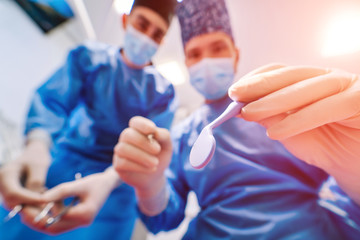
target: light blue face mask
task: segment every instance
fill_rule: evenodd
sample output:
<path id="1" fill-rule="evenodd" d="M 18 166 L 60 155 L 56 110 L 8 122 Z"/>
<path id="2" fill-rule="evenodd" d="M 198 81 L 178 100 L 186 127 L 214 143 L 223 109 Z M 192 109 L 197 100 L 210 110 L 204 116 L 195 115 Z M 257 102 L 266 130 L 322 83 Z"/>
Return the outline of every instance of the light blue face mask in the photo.
<path id="1" fill-rule="evenodd" d="M 138 66 L 142 66 L 150 62 L 151 59 L 155 54 L 160 44 L 158 44 L 144 34 L 138 31 L 133 27 L 129 24 L 125 33 L 124 44 L 124 52 L 127 58 L 133 63 Z"/>
<path id="2" fill-rule="evenodd" d="M 228 89 L 233 82 L 235 73 L 234 66 L 234 58 L 205 58 L 199 62 L 189 68 L 190 81 L 194 88 L 200 93 L 208 100 L 214 100 L 219 99 L 223 97 L 227 94 Z"/>

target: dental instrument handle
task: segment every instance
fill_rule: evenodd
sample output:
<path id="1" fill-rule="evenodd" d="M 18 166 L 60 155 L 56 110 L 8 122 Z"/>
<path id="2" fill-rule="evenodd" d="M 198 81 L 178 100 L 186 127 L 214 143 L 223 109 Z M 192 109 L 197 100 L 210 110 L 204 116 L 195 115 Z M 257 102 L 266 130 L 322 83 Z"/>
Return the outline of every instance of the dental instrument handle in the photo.
<path id="1" fill-rule="evenodd" d="M 237 115 L 245 104 L 246 103 L 237 102 L 233 101 L 235 102 L 230 103 L 223 113 L 221 115 L 208 125 L 210 129 L 213 129 L 217 127 L 226 121 L 233 117 Z"/>
<path id="2" fill-rule="evenodd" d="M 70 203 L 69 205 L 65 206 L 65 208 L 57 215 L 53 217 L 51 217 L 47 219 L 45 227 L 48 227 L 55 223 L 59 222 L 61 219 L 70 209 L 72 207 L 79 201 L 79 198 L 77 197 L 75 197 Z"/>
<path id="3" fill-rule="evenodd" d="M 80 199 L 79 197 L 74 197 L 70 203 L 69 205 L 65 206 L 65 208 L 57 215 L 53 217 L 51 217 L 47 219 L 45 227 L 48 227 L 55 223 L 59 222 L 61 219 L 70 209 L 72 207 L 76 204 L 77 204 Z M 82 178 L 82 174 L 79 172 L 78 171 L 75 175 L 75 180 L 78 180 Z"/>
<path id="4" fill-rule="evenodd" d="M 7 222 L 8 221 L 14 217 L 22 210 L 24 206 L 21 204 L 17 205 L 8 213 L 8 215 L 4 218 L 3 222 Z"/>
<path id="5" fill-rule="evenodd" d="M 50 212 L 51 208 L 56 204 L 53 202 L 49 202 L 42 210 L 34 219 L 33 221 L 36 223 L 37 223 L 45 217 L 46 217 L 46 215 Z"/>

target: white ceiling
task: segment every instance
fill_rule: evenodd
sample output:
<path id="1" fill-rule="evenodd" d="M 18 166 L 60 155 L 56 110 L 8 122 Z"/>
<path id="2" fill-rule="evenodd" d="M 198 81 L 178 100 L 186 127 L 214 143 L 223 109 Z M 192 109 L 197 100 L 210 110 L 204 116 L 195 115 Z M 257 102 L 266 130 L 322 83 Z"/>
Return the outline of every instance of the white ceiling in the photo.
<path id="1" fill-rule="evenodd" d="M 227 0 L 228 7 L 236 43 L 241 52 L 238 74 L 238 78 L 257 67 L 272 62 L 280 62 L 286 64 L 300 64 L 342 68 L 351 72 L 360 73 L 360 51 L 332 57 L 324 57 L 322 53 L 323 47 L 329 39 L 325 39 L 328 25 L 333 17 L 343 12 L 350 11 L 356 11 L 356 15 L 360 15 L 360 0 L 354 0 L 251 0 Z M 123 32 L 120 22 L 120 14 L 116 12 L 113 2 L 115 0 L 83 0 L 94 31 L 98 40 L 112 44 L 121 45 Z M 164 63 L 177 62 L 186 79 L 186 70 L 183 64 L 183 52 L 178 23 L 176 19 L 172 24 L 165 43 L 160 49 L 154 60 L 155 65 L 159 66 Z M 177 85 L 176 89 L 183 109 L 180 113 L 186 115 L 194 109 L 201 103 L 202 99 L 190 85 L 187 80 L 184 84 Z M 80 36 L 82 32 L 73 27 L 72 36 Z M 353 34 L 359 34 L 360 28 L 358 23 L 354 29 L 350 29 Z M 74 3 L 81 0 L 68 0 L 75 11 Z M 47 37 L 52 38 L 59 33 L 55 32 Z M 353 37 L 344 35 L 345 40 Z"/>

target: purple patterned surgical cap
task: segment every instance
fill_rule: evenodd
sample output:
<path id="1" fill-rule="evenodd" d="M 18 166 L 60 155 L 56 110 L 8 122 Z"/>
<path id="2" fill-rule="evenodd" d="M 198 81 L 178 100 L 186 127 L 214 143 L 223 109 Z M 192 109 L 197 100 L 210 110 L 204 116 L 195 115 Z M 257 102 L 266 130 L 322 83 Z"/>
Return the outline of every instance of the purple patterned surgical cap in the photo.
<path id="1" fill-rule="evenodd" d="M 230 23 L 230 18 L 226 6 L 225 0 L 183 0 L 177 7 L 177 15 L 180 23 L 182 39 L 184 47 L 191 38 L 196 36 L 208 33 L 221 31 L 229 35 L 233 40 L 233 36 Z"/>

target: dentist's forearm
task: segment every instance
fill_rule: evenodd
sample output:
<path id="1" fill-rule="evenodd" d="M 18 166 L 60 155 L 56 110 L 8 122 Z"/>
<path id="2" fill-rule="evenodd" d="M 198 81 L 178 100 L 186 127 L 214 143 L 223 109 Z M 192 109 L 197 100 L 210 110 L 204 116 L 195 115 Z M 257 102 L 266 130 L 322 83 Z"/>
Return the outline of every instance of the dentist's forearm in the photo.
<path id="1" fill-rule="evenodd" d="M 142 213 L 148 216 L 155 216 L 161 213 L 166 207 L 168 203 L 169 197 L 169 190 L 167 184 L 166 177 L 162 177 L 156 184 L 155 183 L 151 189 L 139 191 L 140 190 L 136 190 L 136 193 L 138 205 Z"/>

